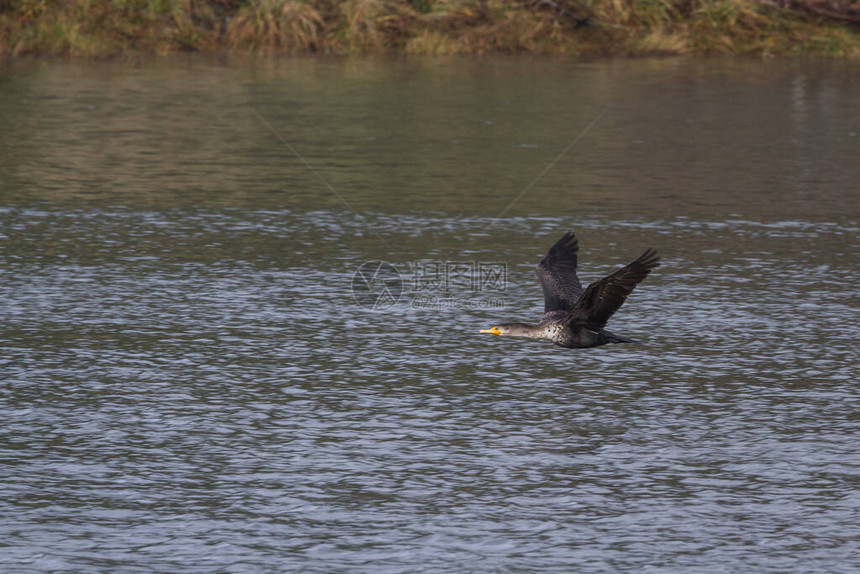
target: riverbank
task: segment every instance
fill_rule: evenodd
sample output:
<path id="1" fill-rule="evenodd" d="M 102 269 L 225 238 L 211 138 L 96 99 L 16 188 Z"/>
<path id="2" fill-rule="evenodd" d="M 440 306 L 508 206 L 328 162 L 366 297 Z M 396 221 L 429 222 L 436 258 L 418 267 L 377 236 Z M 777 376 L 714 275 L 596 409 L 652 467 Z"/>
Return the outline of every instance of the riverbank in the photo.
<path id="1" fill-rule="evenodd" d="M 852 1 L 794 0 L 591 0 L 576 1 L 426 0 L 302 0 L 0 0 L 0 56 L 107 57 L 141 53 L 158 54 L 228 50 L 255 53 L 397 53 L 430 55 L 498 53 L 622 56 L 709 54 L 860 56 L 860 4 Z"/>

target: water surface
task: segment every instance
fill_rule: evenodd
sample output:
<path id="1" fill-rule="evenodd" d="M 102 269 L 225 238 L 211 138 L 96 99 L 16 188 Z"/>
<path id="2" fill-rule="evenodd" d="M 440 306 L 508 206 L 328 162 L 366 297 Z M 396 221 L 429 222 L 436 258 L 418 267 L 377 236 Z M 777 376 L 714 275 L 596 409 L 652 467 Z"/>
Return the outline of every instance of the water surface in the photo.
<path id="1" fill-rule="evenodd" d="M 851 571 L 860 568 L 858 324 L 860 69 L 840 62 L 648 61 L 579 63 L 502 58 L 441 60 L 162 60 L 141 65 L 56 63 L 11 66 L 0 79 L 0 421 L 0 564 L 4 571 L 362 572 L 565 571 Z M 580 276 L 588 283 L 656 246 L 664 261 L 609 324 L 614 331 L 647 343 L 578 351 L 476 333 L 500 321 L 537 319 L 543 307 L 532 267 L 567 228 L 581 238 Z M 394 307 L 375 310 L 358 305 L 350 288 L 359 264 L 387 260 L 402 274 L 402 295 Z M 506 270 L 502 283 L 467 282 L 483 266 Z M 448 287 L 423 280 L 449 263 Z"/>

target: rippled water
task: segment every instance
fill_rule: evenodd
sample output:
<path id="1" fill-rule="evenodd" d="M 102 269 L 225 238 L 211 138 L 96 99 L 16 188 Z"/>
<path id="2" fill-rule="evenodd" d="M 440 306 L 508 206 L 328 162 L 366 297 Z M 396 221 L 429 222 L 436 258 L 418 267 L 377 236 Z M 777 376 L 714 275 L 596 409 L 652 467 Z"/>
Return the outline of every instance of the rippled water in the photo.
<path id="1" fill-rule="evenodd" d="M 135 68 L 117 64 L 42 64 L 12 68 L 0 82 L 0 344 L 0 478 L 0 567 L 4 571 L 354 572 L 607 571 L 849 572 L 860 568 L 858 292 L 860 77 L 849 64 L 649 61 L 570 64 L 541 60 L 162 61 Z M 647 343 L 578 350 L 476 334 L 496 322 L 537 319 L 543 306 L 532 267 L 569 227 L 581 238 L 580 277 L 592 281 L 654 245 L 664 260 L 609 324 L 614 331 Z M 396 265 L 404 284 L 397 306 L 374 310 L 356 304 L 351 288 L 358 265 L 375 259 Z M 466 284 L 482 265 L 507 271 L 502 282 Z M 449 263 L 448 290 L 425 281 Z M 608 113 L 553 165 L 563 150 L 606 108 Z M 285 147 L 256 116 L 254 109 L 289 143 Z"/>

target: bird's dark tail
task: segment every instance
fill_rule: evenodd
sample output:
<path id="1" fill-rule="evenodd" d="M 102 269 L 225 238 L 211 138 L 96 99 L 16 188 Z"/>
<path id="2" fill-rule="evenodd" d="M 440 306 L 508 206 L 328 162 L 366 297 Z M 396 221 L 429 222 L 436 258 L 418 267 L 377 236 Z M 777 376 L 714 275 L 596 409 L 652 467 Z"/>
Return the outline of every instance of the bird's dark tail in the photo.
<path id="1" fill-rule="evenodd" d="M 632 339 L 620 336 L 610 332 L 604 330 L 603 333 L 606 337 L 607 343 L 629 343 L 643 345 L 643 343 L 639 341 Z"/>

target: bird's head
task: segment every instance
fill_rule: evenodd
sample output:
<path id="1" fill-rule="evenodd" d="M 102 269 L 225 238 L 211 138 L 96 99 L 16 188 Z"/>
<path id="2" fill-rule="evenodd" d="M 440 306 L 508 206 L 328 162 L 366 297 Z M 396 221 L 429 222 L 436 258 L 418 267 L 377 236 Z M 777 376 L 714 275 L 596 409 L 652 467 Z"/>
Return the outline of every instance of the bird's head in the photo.
<path id="1" fill-rule="evenodd" d="M 500 324 L 487 329 L 481 330 L 480 333 L 487 333 L 502 336 L 525 336 L 524 330 L 528 329 L 528 326 L 520 323 L 513 323 L 511 324 Z"/>

